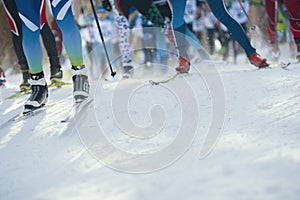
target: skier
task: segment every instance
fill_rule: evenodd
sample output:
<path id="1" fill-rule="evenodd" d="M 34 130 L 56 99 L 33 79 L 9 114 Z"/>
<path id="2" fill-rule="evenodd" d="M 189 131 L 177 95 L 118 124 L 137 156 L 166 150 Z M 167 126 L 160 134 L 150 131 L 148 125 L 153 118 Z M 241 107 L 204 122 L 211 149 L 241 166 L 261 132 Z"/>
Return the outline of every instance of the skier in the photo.
<path id="1" fill-rule="evenodd" d="M 269 19 L 268 22 L 268 30 L 269 40 L 271 44 L 272 48 L 274 52 L 279 52 L 276 40 L 277 38 L 276 31 L 275 27 L 277 22 L 277 10 L 276 10 L 283 2 L 286 7 L 288 11 L 290 27 L 293 34 L 294 39 L 297 46 L 297 54 L 296 58 L 300 63 L 300 15 L 299 17 L 300 9 L 300 1 L 298 0 L 282 0 L 278 2 L 277 0 L 269 0 L 265 2 L 265 4 L 266 10 L 268 14 Z"/>
<path id="2" fill-rule="evenodd" d="M 109 0 L 102 0 L 102 5 L 107 12 L 113 11 L 114 15 L 114 18 L 117 24 L 118 31 L 119 37 L 119 46 L 121 53 L 122 51 L 121 63 L 122 61 L 123 78 L 128 78 L 132 75 L 133 71 L 132 61 L 133 57 L 133 54 L 130 45 L 129 40 L 130 42 L 130 25 L 128 19 L 118 12 L 117 8 L 116 7 L 115 1 L 114 0 L 112 5 Z"/>
<path id="3" fill-rule="evenodd" d="M 48 88 L 44 76 L 42 61 L 42 51 L 39 36 L 41 29 L 46 19 L 40 16 L 40 12 L 45 12 L 46 6 L 45 1 L 41 0 L 16 0 L 16 3 L 22 23 L 23 37 L 23 46 L 31 74 L 30 78 L 31 80 L 31 87 L 32 93 L 25 105 L 24 114 L 44 106 L 48 98 Z M 78 29 L 75 23 L 71 7 L 71 1 L 65 0 L 58 1 L 50 0 L 50 10 L 56 20 L 58 25 L 62 31 L 64 46 L 68 54 L 72 67 L 73 93 L 75 102 L 80 102 L 86 99 L 89 94 L 89 86 L 87 74 L 87 70 L 83 62 L 81 41 L 81 37 Z"/>
<path id="4" fill-rule="evenodd" d="M 131 12 L 130 7 L 131 9 L 131 2 L 128 2 L 128 6 L 122 8 L 126 10 L 125 14 L 121 10 L 120 6 L 119 1 L 113 1 L 113 2 L 112 6 L 109 0 L 102 0 L 102 4 L 104 8 L 108 11 L 109 11 L 113 10 L 115 19 L 117 23 L 119 32 L 119 40 L 120 38 L 119 46 L 122 53 L 123 74 L 123 78 L 128 78 L 132 75 L 133 71 L 132 61 L 133 57 L 129 42 L 130 30 L 130 26 L 128 20 L 129 15 Z M 167 0 L 155 0 L 151 1 L 147 0 L 149 1 L 144 1 L 137 6 L 137 8 L 139 8 L 143 7 L 143 3 L 145 7 L 147 7 L 153 3 L 153 7 L 152 8 L 156 10 L 156 14 L 160 14 L 160 12 L 164 14 L 167 17 L 171 15 L 170 13 L 171 13 Z M 142 13 L 145 16 L 149 16 L 148 20 L 152 22 L 155 27 L 160 27 L 164 26 L 164 22 L 163 18 L 158 19 L 160 20 L 159 24 L 159 26 L 155 20 L 154 22 L 150 15 L 145 15 Z M 159 13 L 156 7 L 159 7 L 160 11 Z M 156 17 L 156 15 L 152 15 L 155 17 Z"/>
<path id="5" fill-rule="evenodd" d="M 234 37 L 244 49 L 251 63 L 259 68 L 268 66 L 266 59 L 257 54 L 256 49 L 251 45 L 249 40 L 246 35 L 242 27 L 230 16 L 225 8 L 223 0 L 208 0 L 207 2 L 211 10 L 215 15 L 217 19 L 221 22 L 227 27 Z M 186 44 L 186 38 L 182 35 L 188 36 L 197 42 L 201 45 L 199 41 L 193 33 L 189 30 L 184 22 L 184 9 L 186 4 L 186 0 L 170 0 L 173 15 L 172 18 L 172 27 L 175 31 L 175 37 L 180 56 L 179 59 L 179 64 L 177 68 L 176 66 L 176 71 L 180 73 L 188 73 L 190 64 L 185 48 Z M 122 0 L 116 0 L 116 6 L 123 15 L 128 18 L 131 7 L 134 7 L 142 14 L 153 23 L 154 26 L 163 28 L 165 26 L 163 18 L 157 7 L 154 5 L 152 0 L 143 1 L 135 0 L 128 1 Z M 176 34 L 176 32 L 183 33 L 181 34 Z"/>
<path id="6" fill-rule="evenodd" d="M 18 14 L 18 11 L 16 5 L 15 0 L 3 0 L 5 10 L 7 18 L 9 22 L 12 35 L 12 39 L 15 52 L 16 53 L 22 74 L 22 82 L 19 87 L 20 87 L 20 91 L 30 91 L 30 82 L 29 84 L 30 74 L 27 59 L 26 59 L 23 48 L 22 43 L 23 34 L 22 29 L 22 22 Z M 56 48 L 55 39 L 52 33 L 46 20 L 45 21 L 41 29 L 41 34 L 43 41 L 45 47 L 49 58 L 51 75 L 50 76 L 51 83 L 55 83 L 61 81 L 63 74 L 61 69 L 61 65 L 59 59 L 58 53 Z M 41 19 L 46 19 L 46 12 L 42 12 Z"/>
<path id="7" fill-rule="evenodd" d="M 115 7 L 117 8 L 117 12 L 122 15 L 128 20 L 129 16 L 132 7 L 138 10 L 145 18 L 151 22 L 154 27 L 163 28 L 167 28 L 167 30 L 171 30 L 169 25 L 168 24 L 168 20 L 164 20 L 166 19 L 170 19 L 171 21 L 171 11 L 167 0 L 149 0 L 141 2 L 141 1 L 134 0 L 130 1 L 120 0 L 116 0 L 115 3 Z M 174 45 L 176 45 L 172 31 L 169 31 L 167 36 Z M 196 40 L 197 40 L 195 36 L 194 36 Z"/>

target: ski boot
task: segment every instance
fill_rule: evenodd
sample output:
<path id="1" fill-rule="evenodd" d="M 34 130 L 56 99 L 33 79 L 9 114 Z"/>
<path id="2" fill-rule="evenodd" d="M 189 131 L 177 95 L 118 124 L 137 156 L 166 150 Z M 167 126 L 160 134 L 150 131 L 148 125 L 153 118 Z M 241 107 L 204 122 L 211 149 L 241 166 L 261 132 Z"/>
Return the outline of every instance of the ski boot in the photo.
<path id="1" fill-rule="evenodd" d="M 184 57 L 180 56 L 179 61 L 179 66 L 176 67 L 176 71 L 179 73 L 188 73 L 188 72 L 190 68 L 190 63 L 186 57 Z"/>
<path id="2" fill-rule="evenodd" d="M 266 59 L 261 57 L 260 55 L 255 52 L 256 53 L 251 54 L 249 57 L 249 59 L 250 63 L 254 65 L 259 68 L 264 68 L 269 66 L 269 64 L 268 64 Z"/>
<path id="3" fill-rule="evenodd" d="M 25 104 L 23 114 L 25 114 L 35 110 L 44 106 L 47 101 L 48 97 L 48 89 L 47 85 L 43 72 L 40 72 L 40 73 L 32 75 L 31 76 L 30 82 L 31 86 L 31 91 L 32 91 L 31 95 Z"/>
<path id="4" fill-rule="evenodd" d="M 23 70 L 22 72 L 22 76 L 23 78 L 21 84 L 19 86 L 21 92 L 29 92 L 30 90 L 30 84 L 29 82 L 30 78 L 29 71 L 27 70 Z"/>
<path id="5" fill-rule="evenodd" d="M 72 66 L 72 71 L 73 89 L 73 95 L 76 103 L 79 103 L 87 99 L 89 95 L 89 83 L 87 73 L 87 68 L 83 65 L 81 66 Z"/>
<path id="6" fill-rule="evenodd" d="M 51 66 L 51 70 L 50 68 L 51 74 L 50 78 L 51 84 L 55 84 L 56 83 L 61 82 L 63 75 L 63 73 L 61 69 L 61 66 Z"/>

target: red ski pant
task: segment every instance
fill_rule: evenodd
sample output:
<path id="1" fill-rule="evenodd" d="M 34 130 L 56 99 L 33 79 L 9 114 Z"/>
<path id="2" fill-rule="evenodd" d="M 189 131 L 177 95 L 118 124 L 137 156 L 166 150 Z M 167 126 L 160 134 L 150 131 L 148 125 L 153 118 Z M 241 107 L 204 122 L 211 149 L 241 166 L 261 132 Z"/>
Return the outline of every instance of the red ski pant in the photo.
<path id="1" fill-rule="evenodd" d="M 300 38 L 300 0 L 283 0 L 283 2 L 287 9 L 288 10 L 290 27 L 293 34 L 294 39 Z M 275 16 L 275 1 L 278 1 L 278 8 L 277 6 L 278 10 L 280 6 L 281 0 L 266 0 L 265 5 L 268 16 L 268 31 L 269 39 L 271 43 L 275 43 L 276 41 L 276 32 L 275 28 L 276 24 L 276 19 L 277 13 Z"/>

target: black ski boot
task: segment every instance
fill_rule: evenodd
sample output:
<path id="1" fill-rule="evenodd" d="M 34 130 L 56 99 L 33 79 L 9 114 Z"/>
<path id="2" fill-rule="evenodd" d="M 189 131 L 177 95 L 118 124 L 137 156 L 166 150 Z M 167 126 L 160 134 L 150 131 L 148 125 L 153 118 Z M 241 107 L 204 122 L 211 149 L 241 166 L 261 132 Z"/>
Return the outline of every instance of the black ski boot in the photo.
<path id="1" fill-rule="evenodd" d="M 44 106 L 47 101 L 48 97 L 48 89 L 47 85 L 43 72 L 41 72 L 37 74 L 32 74 L 31 77 L 30 81 L 31 87 L 31 91 L 32 91 L 31 95 L 25 104 L 24 108 L 25 108 L 23 113 L 25 114 L 35 110 Z"/>
<path id="2" fill-rule="evenodd" d="M 60 82 L 62 80 L 63 74 L 62 69 L 61 71 L 61 66 L 51 66 L 50 68 L 51 74 L 50 78 L 51 84 L 54 83 Z"/>
<path id="3" fill-rule="evenodd" d="M 30 79 L 29 70 L 22 70 L 22 81 L 20 85 L 19 84 L 20 91 L 29 92 L 30 90 L 30 85 L 29 81 Z"/>

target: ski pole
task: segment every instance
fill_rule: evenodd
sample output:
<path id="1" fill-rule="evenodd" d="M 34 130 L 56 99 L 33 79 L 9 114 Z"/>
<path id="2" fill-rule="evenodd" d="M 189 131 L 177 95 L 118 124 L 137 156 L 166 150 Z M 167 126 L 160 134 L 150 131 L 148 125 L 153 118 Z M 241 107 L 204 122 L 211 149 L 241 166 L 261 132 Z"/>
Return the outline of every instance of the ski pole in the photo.
<path id="1" fill-rule="evenodd" d="M 252 22 L 244 8 L 244 6 L 242 4 L 241 0 L 238 0 L 239 3 L 242 9 L 249 21 L 251 25 L 251 30 L 255 30 L 256 28 L 256 27 Z"/>
<path id="2" fill-rule="evenodd" d="M 101 29 L 97 14 L 96 13 L 95 6 L 94 8 L 93 0 L 90 0 L 90 2 L 93 12 L 96 22 L 98 30 L 100 35 L 101 41 L 102 41 L 105 52 L 107 58 L 108 64 L 109 62 L 109 67 L 111 72 L 111 76 L 114 77 L 116 74 L 117 73 L 113 71 L 109 57 L 105 43 L 103 35 Z"/>

